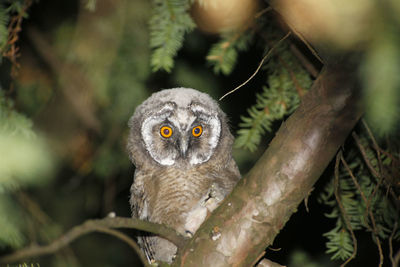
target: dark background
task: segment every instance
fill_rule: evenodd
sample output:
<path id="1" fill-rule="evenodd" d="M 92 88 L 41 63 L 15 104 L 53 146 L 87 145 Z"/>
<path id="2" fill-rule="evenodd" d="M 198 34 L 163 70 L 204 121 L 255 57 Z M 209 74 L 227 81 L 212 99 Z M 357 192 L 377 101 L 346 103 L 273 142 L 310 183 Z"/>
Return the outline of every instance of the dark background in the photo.
<path id="1" fill-rule="evenodd" d="M 218 98 L 244 81 L 252 74 L 263 55 L 264 49 L 256 40 L 247 51 L 239 54 L 238 63 L 230 76 L 214 75 L 205 58 L 211 45 L 218 40 L 218 36 L 205 34 L 197 30 L 187 35 L 183 47 L 176 58 L 175 67 L 171 73 L 162 72 L 152 73 L 149 66 L 150 54 L 147 23 L 150 16 L 150 5 L 145 1 L 132 1 L 128 4 L 123 1 L 107 9 L 87 15 L 88 11 L 81 7 L 79 1 L 61 1 L 41 0 L 34 3 L 28 12 L 30 16 L 23 21 L 19 44 L 21 68 L 14 80 L 9 77 L 11 64 L 5 60 L 1 66 L 2 87 L 15 102 L 15 108 L 33 120 L 34 128 L 47 139 L 51 149 L 55 167 L 47 181 L 25 188 L 16 197 L 21 206 L 27 203 L 36 207 L 21 217 L 28 221 L 25 246 L 31 242 L 46 243 L 87 219 L 104 217 L 110 212 L 114 212 L 119 216 L 130 217 L 129 190 L 133 177 L 134 167 L 129 161 L 125 146 L 128 131 L 127 122 L 137 105 L 152 93 L 160 89 L 180 86 L 196 88 Z M 338 266 L 341 262 L 331 262 L 326 254 L 325 239 L 322 234 L 333 228 L 335 222 L 323 216 L 331 210 L 317 202 L 317 197 L 332 174 L 334 166 L 329 166 L 317 184 L 308 201 L 308 211 L 303 203 L 278 236 L 272 248 L 266 250 L 266 257 L 283 265 L 296 266 Z M 140 266 L 136 255 L 127 245 L 113 237 L 100 233 L 93 233 L 82 237 L 56 254 L 33 259 L 25 263 L 38 263 L 42 266 Z M 266 81 L 265 73 L 260 73 L 244 87 L 219 103 L 228 115 L 233 134 L 239 129 L 240 118 L 255 101 L 255 95 Z M 82 122 L 71 101 L 66 100 L 64 89 L 76 85 L 76 75 L 84 77 L 91 86 L 90 98 L 95 108 L 80 111 L 94 114 L 99 124 L 98 130 Z M 379 259 L 378 252 L 368 233 L 358 233 L 358 257 L 347 266 L 376 266 Z M 267 146 L 274 134 L 265 135 L 258 150 L 252 153 L 239 149 L 233 150 L 242 174 L 248 171 Z M 317 62 L 300 42 L 292 36 L 292 40 L 313 63 Z M 85 88 L 75 88 L 72 92 L 77 99 L 86 99 Z M 114 11 L 125 15 L 115 26 L 106 26 L 114 23 L 118 16 L 111 16 Z M 94 21 L 98 33 L 89 38 L 84 31 L 91 32 Z M 91 48 L 95 42 L 110 41 L 110 43 Z M 1 254 L 11 253 L 12 248 L 2 248 Z M 42 47 L 37 39 L 44 41 L 49 47 Z M 124 230 L 129 236 L 134 236 L 134 231 Z M 272 128 L 277 129 L 282 122 L 276 122 Z M 103 73 L 98 77 L 92 73 Z M 318 70 L 322 64 L 316 64 Z M 104 62 L 98 58 L 106 58 Z"/>

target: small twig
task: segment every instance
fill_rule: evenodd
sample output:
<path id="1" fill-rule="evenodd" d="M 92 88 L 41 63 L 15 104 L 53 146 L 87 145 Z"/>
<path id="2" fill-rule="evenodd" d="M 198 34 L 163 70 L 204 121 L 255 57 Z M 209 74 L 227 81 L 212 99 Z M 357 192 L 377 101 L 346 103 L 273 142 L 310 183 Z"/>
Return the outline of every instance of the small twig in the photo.
<path id="1" fill-rule="evenodd" d="M 363 125 L 367 131 L 367 132 L 373 143 L 375 148 L 379 148 L 379 147 L 373 134 L 372 133 L 372 132 L 364 119 L 361 119 L 361 121 Z"/>
<path id="2" fill-rule="evenodd" d="M 361 142 L 358 136 L 353 131 L 352 135 L 366 164 L 368 168 L 374 177 L 375 176 L 377 178 L 378 182 L 377 186 L 374 190 L 372 195 L 374 195 L 377 190 L 377 187 L 378 187 L 382 184 L 385 186 L 388 191 L 392 196 L 392 197 L 395 202 L 396 206 L 400 207 L 400 203 L 398 199 L 391 188 L 390 187 L 390 182 L 385 181 L 384 176 L 376 171 L 369 159 L 368 159 L 365 148 L 361 143 Z M 369 133 L 370 137 L 375 144 L 374 147 L 376 144 L 376 149 L 380 150 L 381 153 L 385 154 L 390 157 L 395 162 L 399 161 L 395 158 L 389 153 L 385 151 L 377 145 L 375 140 L 373 136 L 365 122 L 363 122 L 366 128 Z"/>
<path id="3" fill-rule="evenodd" d="M 389 257 L 391 261 L 392 265 L 392 267 L 397 267 L 399 262 L 398 261 L 397 259 L 397 263 L 394 257 L 393 256 L 393 238 L 395 234 L 398 224 L 398 222 L 396 221 L 393 227 L 392 232 L 390 236 L 388 241 L 389 247 Z"/>
<path id="4" fill-rule="evenodd" d="M 347 228 L 351 235 L 353 243 L 353 252 L 351 256 L 340 266 L 343 267 L 349 263 L 350 261 L 354 259 L 357 253 L 357 241 L 351 226 L 351 224 L 344 207 L 340 199 L 339 192 L 339 170 L 340 160 L 342 157 L 342 151 L 339 151 L 336 157 L 336 159 L 334 173 L 335 178 L 334 179 L 334 194 L 339 207 L 341 213 L 345 222 Z"/>
<path id="5" fill-rule="evenodd" d="M 361 153 L 366 164 L 369 169 L 374 176 L 379 179 L 381 178 L 380 175 L 375 169 L 372 165 L 367 156 L 367 154 L 363 145 L 362 145 L 360 140 L 355 132 L 354 133 L 353 131 L 352 136 L 356 143 L 359 149 L 360 153 Z"/>
<path id="6" fill-rule="evenodd" d="M 318 53 L 313 47 L 300 32 L 298 32 L 293 28 L 291 29 L 295 31 L 294 32 L 299 38 L 306 46 L 318 61 L 319 61 L 323 64 L 325 63 L 321 57 L 320 57 Z"/>
<path id="7" fill-rule="evenodd" d="M 361 196 L 365 203 L 369 202 L 368 201 L 357 180 L 352 171 L 345 160 L 343 156 L 341 154 L 341 160 L 346 169 L 353 181 L 353 182 L 359 191 Z M 368 210 L 368 207 L 367 208 Z"/>
<path id="8" fill-rule="evenodd" d="M 376 139 L 375 138 L 367 124 L 363 118 L 362 120 L 361 120 L 369 135 L 372 141 L 373 145 L 374 148 L 377 154 L 379 169 L 381 175 L 380 176 L 382 179 L 383 177 L 382 173 L 383 171 L 383 165 L 381 157 L 381 152 L 380 154 L 381 149 L 377 143 Z"/>
<path id="9" fill-rule="evenodd" d="M 289 31 L 287 34 L 274 45 L 262 59 L 254 73 L 244 82 L 232 90 L 223 95 L 219 100 L 221 101 L 224 98 L 228 95 L 231 94 L 239 89 L 245 85 L 251 80 L 253 79 L 253 78 L 258 72 L 262 66 L 264 62 L 272 53 L 277 46 L 286 39 L 290 36 L 291 32 Z"/>
<path id="10" fill-rule="evenodd" d="M 394 259 L 392 267 L 398 267 L 400 262 L 400 248 L 396 253 L 394 257 Z"/>
<path id="11" fill-rule="evenodd" d="M 356 133 L 354 131 L 352 134 L 353 138 L 355 141 L 364 160 L 364 161 L 371 172 L 377 179 L 377 183 L 373 191 L 366 202 L 366 210 L 365 214 L 370 214 L 370 217 L 373 216 L 372 213 L 369 213 L 369 209 L 372 199 L 375 195 L 379 188 L 383 180 L 380 173 L 378 173 L 372 165 L 370 161 L 367 156 L 365 149 Z M 349 172 L 353 179 L 352 172 L 348 170 L 350 169 L 349 168 L 346 163 L 346 165 L 345 165 Z M 365 202 L 365 195 L 360 191 L 362 196 Z M 353 181 L 358 184 L 355 180 L 354 178 Z"/>
<path id="12" fill-rule="evenodd" d="M 359 191 L 361 196 L 366 204 L 366 208 L 368 211 L 369 216 L 372 224 L 372 232 L 376 240 L 376 245 L 377 243 L 380 259 L 379 267 L 381 267 L 383 263 L 384 258 L 382 249 L 379 237 L 378 236 L 378 231 L 376 225 L 375 218 L 370 208 L 369 210 L 369 200 L 367 199 L 355 177 L 352 171 L 345 160 L 344 160 L 343 156 L 341 156 L 341 160 L 352 179 L 354 183 Z M 376 193 L 377 186 L 374 190 Z M 370 194 L 373 195 L 374 193 Z"/>
<path id="13" fill-rule="evenodd" d="M 87 220 L 82 224 L 74 227 L 69 231 L 51 243 L 44 246 L 34 245 L 17 251 L 11 254 L 0 257 L 0 263 L 7 263 L 14 262 L 18 260 L 35 256 L 39 256 L 53 253 L 69 244 L 79 237 L 86 234 L 97 231 L 101 228 L 104 233 L 104 228 L 130 228 L 150 232 L 163 237 L 175 244 L 178 248 L 182 248 L 187 241 L 175 231 L 163 225 L 139 220 L 134 218 L 112 217 L 107 217 L 102 219 Z"/>
<path id="14" fill-rule="evenodd" d="M 20 191 L 16 194 L 18 199 L 18 200 L 29 212 L 39 223 L 43 225 L 52 223 L 52 221 L 50 217 L 44 212 L 38 204 L 38 203 L 31 199 L 25 192 L 21 191 Z"/>
<path id="15" fill-rule="evenodd" d="M 11 77 L 15 78 L 18 74 L 18 72 L 20 65 L 17 60 L 20 55 L 20 50 L 17 44 L 19 40 L 19 35 L 22 29 L 21 25 L 22 25 L 23 20 L 26 15 L 27 11 L 34 2 L 31 0 L 25 0 L 22 5 L 21 9 L 17 14 L 12 16 L 8 24 L 8 35 L 7 40 L 4 46 L 0 47 L 0 52 L 2 55 L 10 60 L 12 66 L 11 69 Z"/>
<path id="16" fill-rule="evenodd" d="M 281 248 L 274 248 L 269 246 L 268 249 L 269 250 L 276 252 L 280 251 L 283 249 Z"/>
<path id="17" fill-rule="evenodd" d="M 306 57 L 299 49 L 296 45 L 292 44 L 290 45 L 290 49 L 294 55 L 295 55 L 302 65 L 308 72 L 313 78 L 316 78 L 318 76 L 319 72 L 317 69 Z"/>
<path id="18" fill-rule="evenodd" d="M 31 242 L 35 242 L 36 238 L 37 231 L 33 229 L 33 224 L 38 222 L 40 226 L 56 225 L 53 221 L 41 208 L 36 201 L 32 199 L 29 195 L 22 191 L 19 191 L 16 196 L 23 207 L 30 213 L 31 217 L 29 217 L 29 222 L 32 228 L 32 233 L 35 237 L 31 238 Z M 77 262 L 76 256 L 73 251 L 70 247 L 66 247 L 59 255 L 54 255 L 57 257 L 63 257 L 59 259 L 65 262 L 65 258 L 69 257 L 69 261 Z M 59 235 L 59 231 L 55 233 L 44 232 L 42 236 L 47 243 L 53 240 L 55 235 Z"/>
<path id="19" fill-rule="evenodd" d="M 265 8 L 254 15 L 254 18 L 257 19 L 266 13 L 273 10 L 272 9 L 271 7 L 270 7 L 266 7 L 268 8 Z"/>
<path id="20" fill-rule="evenodd" d="M 308 193 L 307 194 L 307 195 L 304 200 L 304 203 L 307 213 L 309 213 L 308 201 L 311 194 L 315 188 L 313 186 Z"/>

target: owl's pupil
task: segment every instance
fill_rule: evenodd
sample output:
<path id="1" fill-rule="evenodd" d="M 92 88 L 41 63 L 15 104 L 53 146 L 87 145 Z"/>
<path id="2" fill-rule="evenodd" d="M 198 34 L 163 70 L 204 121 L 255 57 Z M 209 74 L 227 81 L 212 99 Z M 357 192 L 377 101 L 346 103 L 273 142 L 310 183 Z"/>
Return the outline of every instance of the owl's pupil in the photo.
<path id="1" fill-rule="evenodd" d="M 164 135 L 169 135 L 170 132 L 169 129 L 164 129 L 163 131 Z"/>
<path id="2" fill-rule="evenodd" d="M 195 128 L 194 131 L 195 134 L 199 134 L 200 133 L 200 129 L 199 128 Z"/>

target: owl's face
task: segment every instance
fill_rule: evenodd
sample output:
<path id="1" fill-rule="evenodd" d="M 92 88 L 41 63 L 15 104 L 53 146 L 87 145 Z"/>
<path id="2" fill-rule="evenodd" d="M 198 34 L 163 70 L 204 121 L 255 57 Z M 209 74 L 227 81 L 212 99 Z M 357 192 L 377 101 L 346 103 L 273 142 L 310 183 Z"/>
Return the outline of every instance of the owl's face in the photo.
<path id="1" fill-rule="evenodd" d="M 164 166 L 193 166 L 205 163 L 214 155 L 218 158 L 222 159 L 226 157 L 223 152 L 217 152 L 221 146 L 230 147 L 233 140 L 226 123 L 225 115 L 219 108 L 217 103 L 206 94 L 200 92 L 192 89 L 180 88 L 172 89 L 164 90 L 154 94 L 137 108 L 134 115 L 130 121 L 131 133 L 128 144 L 128 148 L 132 159 L 136 165 L 142 165 L 142 162 L 149 162 L 149 158 L 154 162 Z"/>
<path id="2" fill-rule="evenodd" d="M 154 160 L 160 164 L 169 166 L 174 164 L 178 161 L 183 161 L 193 165 L 201 164 L 209 160 L 213 153 L 218 143 L 221 129 L 221 123 L 216 113 L 209 110 L 200 103 L 192 101 L 186 106 L 180 106 L 175 102 L 170 101 L 162 104 L 155 110 L 154 114 L 144 120 L 141 127 L 141 133 L 146 149 Z"/>

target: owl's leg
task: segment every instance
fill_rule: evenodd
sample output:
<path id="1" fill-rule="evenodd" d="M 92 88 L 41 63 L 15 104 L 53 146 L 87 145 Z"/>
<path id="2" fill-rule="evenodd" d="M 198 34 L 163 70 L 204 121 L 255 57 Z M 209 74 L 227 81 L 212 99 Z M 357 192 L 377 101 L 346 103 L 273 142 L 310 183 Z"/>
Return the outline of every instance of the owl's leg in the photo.
<path id="1" fill-rule="evenodd" d="M 224 199 L 225 195 L 222 192 L 224 191 L 215 183 L 213 183 L 208 191 L 207 197 L 205 198 L 203 203 L 202 205 L 207 208 L 207 209 L 210 213 L 217 208 L 223 199 Z"/>
<path id="2" fill-rule="evenodd" d="M 206 218 L 208 214 L 218 207 L 219 203 L 223 200 L 224 196 L 221 189 L 215 184 L 213 184 L 207 192 L 199 201 L 187 215 L 185 225 L 185 234 L 190 237 L 194 234 Z"/>

